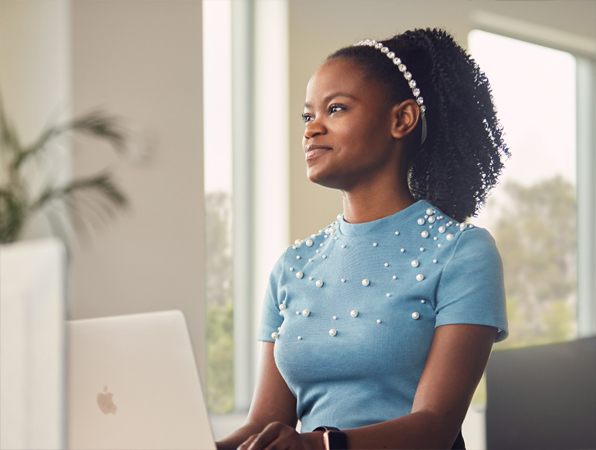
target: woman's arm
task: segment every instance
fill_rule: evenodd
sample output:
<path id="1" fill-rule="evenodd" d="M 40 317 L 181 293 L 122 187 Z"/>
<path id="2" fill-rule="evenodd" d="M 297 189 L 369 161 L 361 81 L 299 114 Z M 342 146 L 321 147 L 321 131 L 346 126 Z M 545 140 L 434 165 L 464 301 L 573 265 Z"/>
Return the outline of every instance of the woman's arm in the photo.
<path id="1" fill-rule="evenodd" d="M 279 372 L 275 363 L 273 354 L 274 342 L 263 342 L 260 366 L 256 388 L 247 419 L 245 425 L 217 444 L 218 450 L 235 449 L 250 437 L 260 433 L 269 423 L 278 422 L 294 429 L 297 423 L 296 410 L 296 399 L 289 389 L 285 381 Z"/>
<path id="2" fill-rule="evenodd" d="M 414 398 L 412 413 L 392 420 L 356 429 L 342 430 L 348 435 L 348 449 L 450 449 L 457 436 L 475 390 L 483 374 L 497 331 L 493 326 L 459 325 L 443 325 L 436 329 L 429 355 Z M 323 449 L 322 432 L 301 434 L 300 438 L 287 426 L 278 423 L 269 426 L 245 444 L 241 449 L 257 450 L 275 448 L 298 449 Z M 272 419 L 281 423 L 280 418 Z"/>

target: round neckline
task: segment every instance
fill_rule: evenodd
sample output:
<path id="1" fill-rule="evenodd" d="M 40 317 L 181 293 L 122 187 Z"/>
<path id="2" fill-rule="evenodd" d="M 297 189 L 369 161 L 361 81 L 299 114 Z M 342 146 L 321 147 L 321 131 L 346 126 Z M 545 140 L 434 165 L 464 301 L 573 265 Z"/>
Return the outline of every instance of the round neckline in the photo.
<path id="1" fill-rule="evenodd" d="M 433 208 L 426 200 L 418 200 L 417 202 L 401 210 L 394 214 L 373 221 L 360 223 L 352 223 L 346 222 L 343 213 L 338 221 L 339 225 L 339 232 L 346 236 L 357 236 L 391 229 L 394 232 L 399 230 L 393 228 L 405 225 L 410 219 L 414 219 L 415 216 L 424 215 L 428 207 Z"/>

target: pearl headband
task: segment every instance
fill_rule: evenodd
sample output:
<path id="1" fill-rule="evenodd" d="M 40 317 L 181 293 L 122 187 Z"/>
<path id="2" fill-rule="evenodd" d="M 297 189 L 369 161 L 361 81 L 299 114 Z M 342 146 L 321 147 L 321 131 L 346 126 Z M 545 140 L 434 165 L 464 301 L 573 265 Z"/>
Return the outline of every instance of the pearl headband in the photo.
<path id="1" fill-rule="evenodd" d="M 384 46 L 381 42 L 374 40 L 365 39 L 367 40 L 362 40 L 354 44 L 354 46 L 367 46 L 376 48 L 386 55 L 398 68 L 408 83 L 419 107 L 422 119 L 421 146 L 424 142 L 427 135 L 427 124 L 425 116 L 426 107 L 424 103 L 423 97 L 420 96 L 420 90 L 417 86 L 416 81 L 412 78 L 412 74 L 407 69 L 407 68 L 400 58 L 396 56 L 394 52 L 390 51 L 388 47 Z"/>

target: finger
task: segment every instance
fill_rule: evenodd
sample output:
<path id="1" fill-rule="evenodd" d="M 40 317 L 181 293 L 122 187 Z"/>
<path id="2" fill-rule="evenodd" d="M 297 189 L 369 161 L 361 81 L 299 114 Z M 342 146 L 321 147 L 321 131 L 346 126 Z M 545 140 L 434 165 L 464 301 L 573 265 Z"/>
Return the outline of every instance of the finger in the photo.
<path id="1" fill-rule="evenodd" d="M 276 439 L 267 446 L 264 450 L 304 450 L 304 448 L 293 436 L 285 434 Z"/>
<path id="2" fill-rule="evenodd" d="M 286 428 L 291 428 L 286 425 L 282 423 L 278 422 L 273 422 L 266 426 L 261 433 L 257 435 L 255 440 L 248 448 L 248 450 L 264 450 L 268 446 L 275 440 L 284 432 Z"/>
<path id="3" fill-rule="evenodd" d="M 236 448 L 238 449 L 236 450 L 247 450 L 252 443 L 256 439 L 258 435 L 256 434 L 251 436 Z"/>

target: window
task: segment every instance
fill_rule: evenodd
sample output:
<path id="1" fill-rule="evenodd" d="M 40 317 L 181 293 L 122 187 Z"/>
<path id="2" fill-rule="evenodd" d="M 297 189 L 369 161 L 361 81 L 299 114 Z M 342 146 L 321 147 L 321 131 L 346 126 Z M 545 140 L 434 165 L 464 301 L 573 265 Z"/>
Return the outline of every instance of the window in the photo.
<path id="1" fill-rule="evenodd" d="M 493 192 L 480 214 L 472 222 L 489 230 L 497 242 L 504 264 L 510 337 L 494 347 L 500 349 L 568 340 L 594 332 L 594 301 L 593 297 L 594 241 L 591 236 L 594 232 L 593 177 L 594 169 L 592 124 L 594 115 L 594 99 L 590 88 L 594 81 L 594 62 L 573 54 L 474 29 L 469 35 L 469 51 L 490 80 L 494 98 L 512 156 L 507 162 L 498 187 Z M 483 380 L 477 390 L 463 427 L 467 442 L 474 448 L 486 448 L 484 429 L 485 425 L 486 389 Z M 586 244 L 578 248 L 580 238 Z"/>
<path id="2" fill-rule="evenodd" d="M 232 145 L 231 100 L 231 46 L 230 1 L 220 0 L 203 1 L 203 37 L 204 73 L 204 155 L 206 254 L 207 353 L 206 397 L 209 411 L 213 414 L 229 413 L 234 407 L 234 367 L 233 300 L 232 209 Z"/>
<path id="3" fill-rule="evenodd" d="M 227 0 L 203 0 L 204 68 L 205 185 L 207 210 L 206 239 L 208 329 L 207 370 L 207 397 L 215 436 L 227 435 L 242 423 L 252 398 L 261 344 L 256 339 L 262 302 L 271 268 L 289 243 L 288 232 L 288 68 L 288 4 L 283 1 L 244 2 Z"/>
<path id="4" fill-rule="evenodd" d="M 493 90 L 494 98 L 512 155 L 507 162 L 499 187 L 495 190 L 475 223 L 490 230 L 496 240 L 504 262 L 510 337 L 496 348 L 546 343 L 574 339 L 577 335 L 577 310 L 576 229 L 577 225 L 576 190 L 576 58 L 568 53 L 474 29 L 469 35 L 469 50 L 489 79 Z"/>

